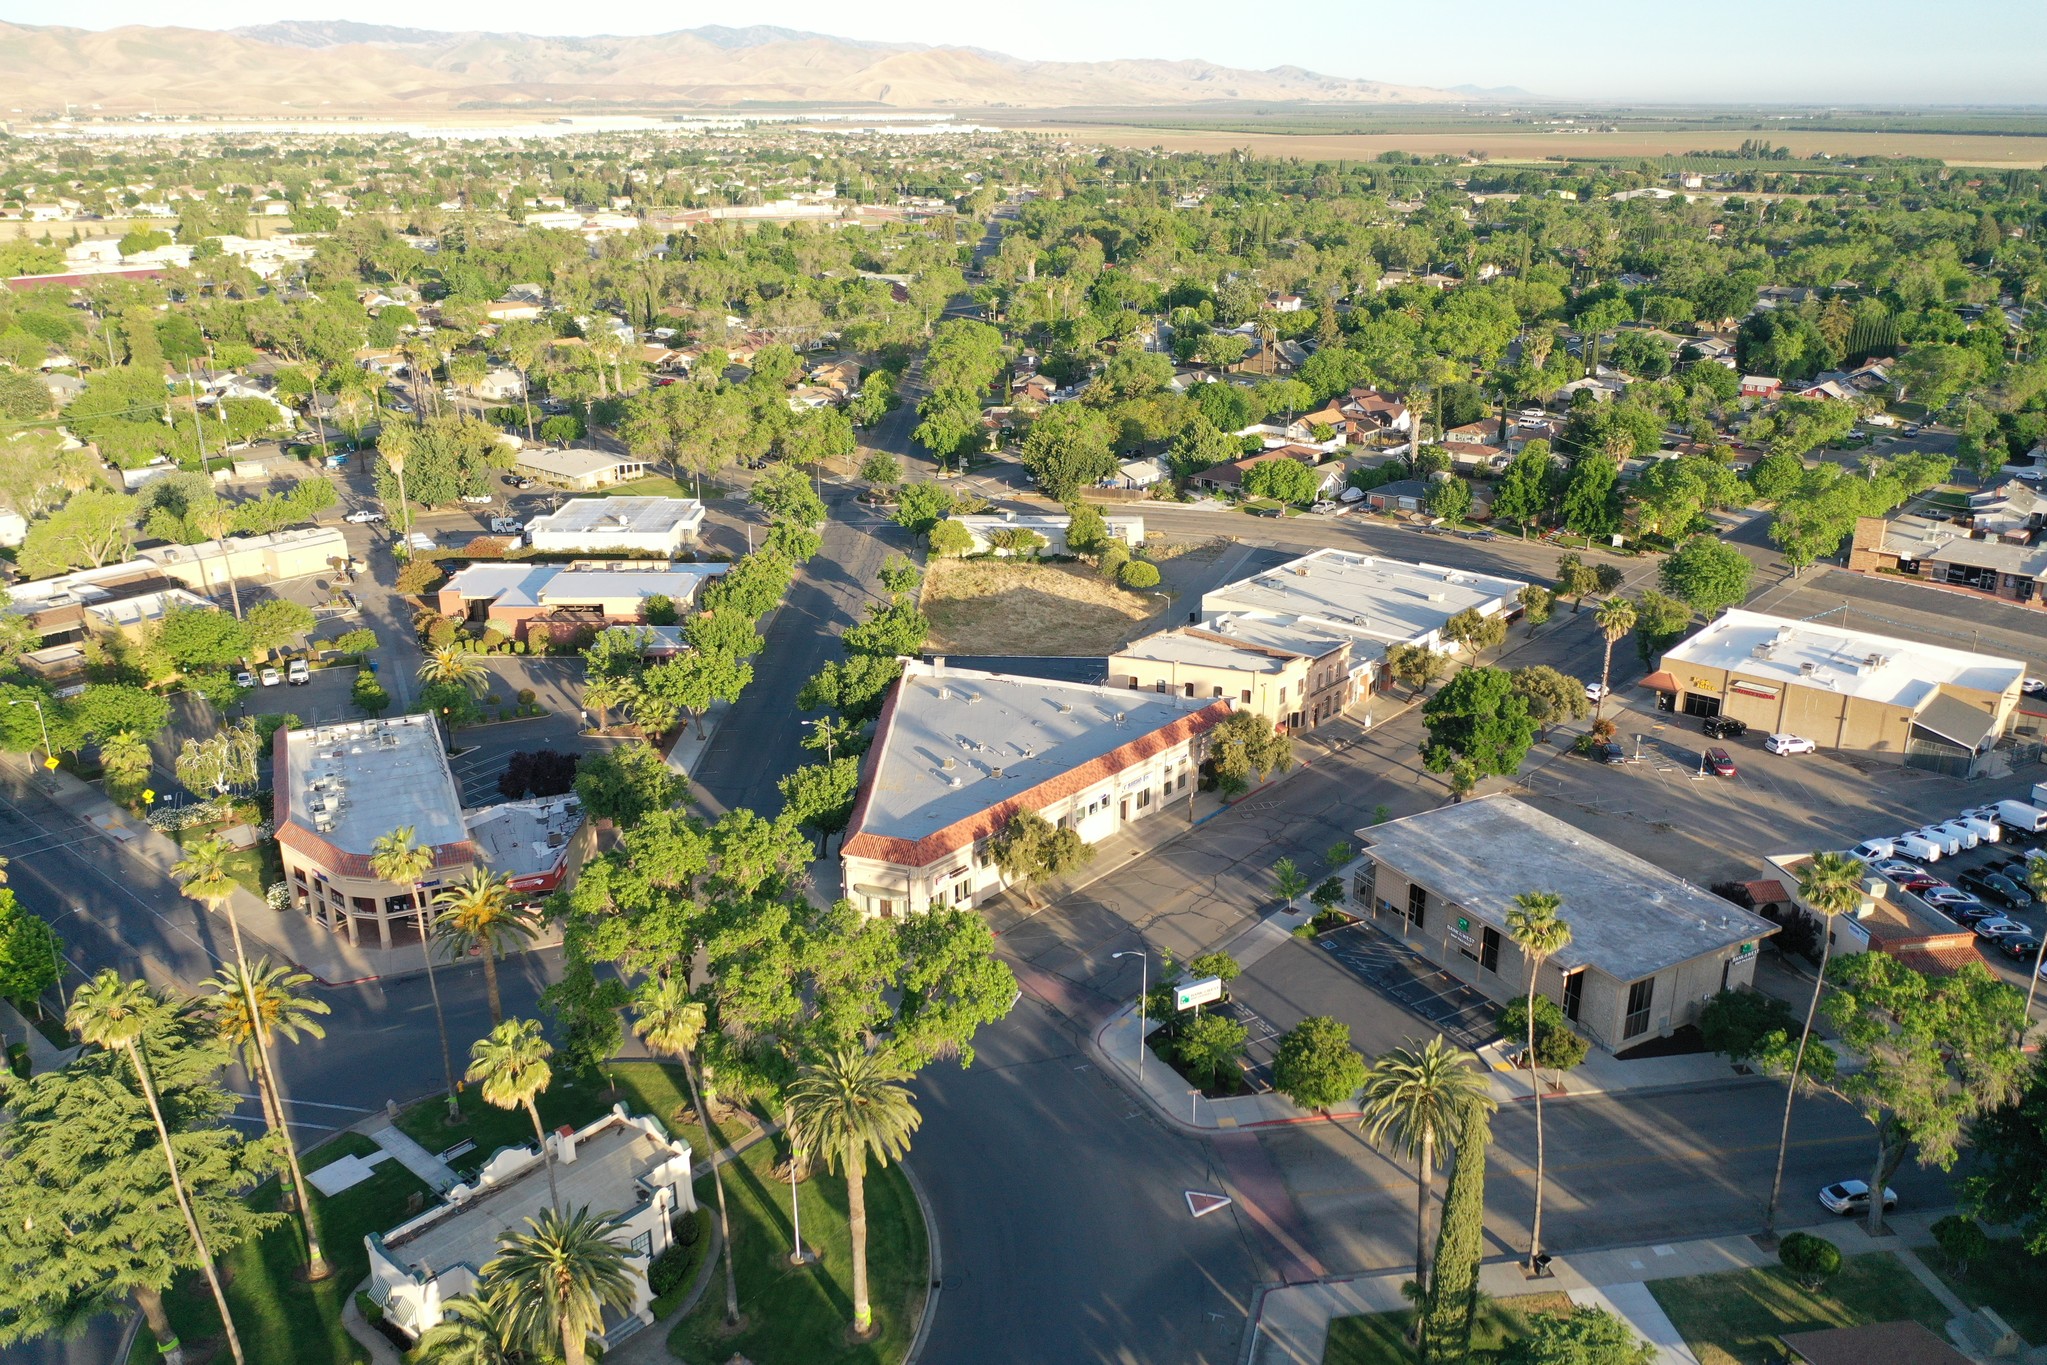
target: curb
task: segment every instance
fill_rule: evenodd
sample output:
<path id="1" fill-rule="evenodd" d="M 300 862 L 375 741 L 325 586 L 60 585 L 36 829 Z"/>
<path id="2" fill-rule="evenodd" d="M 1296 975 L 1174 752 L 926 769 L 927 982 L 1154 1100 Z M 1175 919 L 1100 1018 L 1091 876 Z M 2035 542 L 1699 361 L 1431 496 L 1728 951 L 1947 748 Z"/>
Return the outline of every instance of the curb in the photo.
<path id="1" fill-rule="evenodd" d="M 1223 1132 L 1242 1132 L 1268 1128 L 1298 1126 L 1360 1118 L 1360 1113 L 1312 1114 L 1241 1122 L 1227 1129 L 1215 1124 L 1190 1123 L 1163 1107 L 1149 1092 L 1137 1088 L 1119 1060 L 1115 1059 L 1101 1043 L 1101 1036 L 1111 1026 L 1132 1012 L 1133 1006 L 1126 1005 L 1114 1013 L 1087 1036 L 1087 1046 L 1090 1054 L 1106 1073 L 1113 1076 L 1119 1087 L 1150 1106 L 1157 1116 L 1182 1131 L 1198 1134 L 1213 1134 Z"/>
<path id="2" fill-rule="evenodd" d="M 899 1162 L 923 1218 L 927 1236 L 927 1293 L 920 1322 L 907 1349 L 902 1365 L 916 1365 L 924 1349 L 934 1322 L 942 1289 L 943 1267 L 940 1238 L 935 1217 L 922 1183 L 907 1162 Z"/>

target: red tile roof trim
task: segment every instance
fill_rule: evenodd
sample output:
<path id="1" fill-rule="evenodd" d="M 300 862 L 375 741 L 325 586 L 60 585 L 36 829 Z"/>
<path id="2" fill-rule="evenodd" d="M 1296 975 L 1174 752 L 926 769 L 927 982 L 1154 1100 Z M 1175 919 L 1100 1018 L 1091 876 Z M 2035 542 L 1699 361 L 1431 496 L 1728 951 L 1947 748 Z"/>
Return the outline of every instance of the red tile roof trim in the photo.
<path id="1" fill-rule="evenodd" d="M 370 868 L 370 855 L 346 852 L 310 829 L 291 821 L 287 729 L 280 727 L 273 740 L 273 814 L 277 841 L 317 863 L 330 874 L 355 878 L 373 878 L 378 875 Z M 480 865 L 483 861 L 475 844 L 468 840 L 433 847 L 435 870 Z"/>
<path id="2" fill-rule="evenodd" d="M 842 857 L 864 858 L 904 867 L 921 868 L 1000 831 L 1019 809 L 1039 809 L 1083 790 L 1106 777 L 1212 729 L 1231 713 L 1229 701 L 1222 699 L 1143 735 L 1085 764 L 1055 776 L 916 841 L 862 831 L 872 792 L 876 767 L 885 751 L 902 687 L 900 678 L 893 688 L 877 725 L 877 738 L 863 767 L 862 787 L 841 848 Z"/>

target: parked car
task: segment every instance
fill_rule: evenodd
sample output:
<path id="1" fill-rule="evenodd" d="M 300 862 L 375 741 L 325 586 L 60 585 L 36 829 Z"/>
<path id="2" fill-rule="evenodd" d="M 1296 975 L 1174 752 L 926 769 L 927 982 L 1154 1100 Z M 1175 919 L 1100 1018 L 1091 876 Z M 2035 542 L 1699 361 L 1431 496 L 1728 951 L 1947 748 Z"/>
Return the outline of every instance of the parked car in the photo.
<path id="1" fill-rule="evenodd" d="M 1737 776 L 1737 768 L 1731 756 L 1723 749 L 1715 747 L 1706 750 L 1704 755 L 1706 764 L 1718 777 L 1731 778 Z"/>
<path id="2" fill-rule="evenodd" d="M 286 672 L 286 682 L 293 687 L 310 684 L 310 671 L 308 662 L 303 659 L 294 659 L 289 662 Z"/>
<path id="3" fill-rule="evenodd" d="M 1977 920 L 1971 927 L 1977 937 L 1988 940 L 1996 940 L 2015 935 L 2027 935 L 2029 931 L 2026 926 L 2016 921 L 2000 916 L 1992 916 Z"/>
<path id="4" fill-rule="evenodd" d="M 237 687 L 250 688 L 256 686 L 256 679 L 248 670 L 241 670 L 234 675 L 234 683 Z"/>
<path id="5" fill-rule="evenodd" d="M 516 518 L 495 517 L 490 519 L 489 528 L 492 533 L 503 535 L 518 535 L 522 529 L 521 523 Z"/>
<path id="6" fill-rule="evenodd" d="M 1595 705 L 1603 701 L 1609 690 L 1604 685 L 1596 683 L 1585 684 L 1584 691 L 1587 700 Z"/>
<path id="7" fill-rule="evenodd" d="M 1903 859 L 1887 857 L 1871 859 L 1867 865 L 1880 875 L 1894 879 L 1912 878 L 1925 874 L 1918 865 Z"/>
<path id="8" fill-rule="evenodd" d="M 385 521 L 385 515 L 382 511 L 365 508 L 347 514 L 345 519 L 348 523 L 357 524 L 377 524 Z"/>
<path id="9" fill-rule="evenodd" d="M 1942 888 L 1952 889 L 1949 883 L 1928 873 L 1919 872 L 1898 880 L 1897 884 L 1903 889 L 1915 893 L 1919 893 Z"/>
<path id="10" fill-rule="evenodd" d="M 1609 741 L 1594 747 L 1593 755 L 1597 760 L 1605 764 L 1620 764 L 1626 761 L 1626 751 L 1620 744 Z"/>
<path id="11" fill-rule="evenodd" d="M 1951 907 L 1959 909 L 1974 907 L 1988 912 L 1985 903 L 1973 893 L 1952 887 L 1937 887 L 1918 892 L 1922 900 L 1945 911 Z"/>
<path id="12" fill-rule="evenodd" d="M 280 675 L 274 667 L 264 666 L 259 673 L 260 682 L 263 687 L 269 687 L 279 685 L 282 680 Z"/>
<path id="13" fill-rule="evenodd" d="M 1819 1202 L 1831 1212 L 1844 1216 L 1866 1212 L 1870 1201 L 1870 1186 L 1863 1180 L 1846 1180 L 1824 1187 L 1819 1193 Z M 1898 1202 L 1896 1192 L 1887 1186 L 1883 1193 L 1883 1207 L 1887 1210 L 1895 1208 Z"/>
<path id="14" fill-rule="evenodd" d="M 1817 744 L 1810 739 L 1790 734 L 1773 733 L 1765 739 L 1765 748 L 1772 753 L 1782 755 L 1792 755 L 1817 752 Z"/>
<path id="15" fill-rule="evenodd" d="M 1748 727 L 1746 723 L 1736 718 L 1725 716 L 1707 717 L 1703 723 L 1703 732 L 1707 737 L 1717 739 L 1738 738 L 1746 734 Z"/>
<path id="16" fill-rule="evenodd" d="M 2029 930 L 2022 933 L 2004 935 L 1995 940 L 1994 948 L 2008 958 L 2020 962 L 2029 962 L 2040 955 L 2040 939 Z"/>
<path id="17" fill-rule="evenodd" d="M 1955 884 L 1960 889 L 1972 893 L 1985 902 L 2014 908 L 2029 905 L 2032 898 L 2008 878 L 1979 868 L 1963 872 L 1956 879 Z"/>
<path id="18" fill-rule="evenodd" d="M 1492 541 L 1498 538 L 1497 533 L 1491 530 L 1482 529 L 1461 533 L 1463 539 L 1477 541 Z"/>
<path id="19" fill-rule="evenodd" d="M 468 494 L 461 496 L 460 501 L 466 504 L 475 505 L 489 505 L 495 500 L 491 494 Z"/>
<path id="20" fill-rule="evenodd" d="M 2047 694 L 2047 680 L 2035 677 L 2025 677 L 2022 681 L 2022 690 L 2024 694 L 2038 696 Z"/>

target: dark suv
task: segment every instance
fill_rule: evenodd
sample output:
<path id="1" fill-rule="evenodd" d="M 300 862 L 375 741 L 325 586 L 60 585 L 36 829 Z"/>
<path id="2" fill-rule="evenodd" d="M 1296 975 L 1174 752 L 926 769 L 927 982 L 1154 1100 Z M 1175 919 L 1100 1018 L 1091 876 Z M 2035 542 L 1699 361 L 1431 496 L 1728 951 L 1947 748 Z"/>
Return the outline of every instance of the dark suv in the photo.
<path id="1" fill-rule="evenodd" d="M 1743 736 L 1749 727 L 1741 720 L 1726 716 L 1714 716 L 1706 719 L 1703 724 L 1703 732 L 1707 737 L 1716 739 L 1737 738 Z"/>
<path id="2" fill-rule="evenodd" d="M 2023 888 L 2005 876 L 1981 869 L 1974 869 L 1959 874 L 1955 883 L 1962 889 L 1968 891 L 1989 902 L 2011 908 L 2023 908 L 2030 905 L 2032 898 Z"/>

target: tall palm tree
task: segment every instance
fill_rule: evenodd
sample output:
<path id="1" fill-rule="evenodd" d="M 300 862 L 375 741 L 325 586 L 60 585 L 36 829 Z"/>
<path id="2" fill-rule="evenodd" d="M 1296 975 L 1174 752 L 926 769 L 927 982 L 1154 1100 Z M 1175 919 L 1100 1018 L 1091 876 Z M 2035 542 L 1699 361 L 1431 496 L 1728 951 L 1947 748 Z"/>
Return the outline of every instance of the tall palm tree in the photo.
<path id="1" fill-rule="evenodd" d="M 1436 1154 L 1454 1140 L 1471 1105 L 1496 1108 L 1485 1079 L 1462 1050 L 1450 1046 L 1440 1034 L 1419 1048 L 1395 1048 L 1377 1058 L 1369 1067 L 1361 1098 L 1363 1131 L 1374 1144 L 1388 1142 L 1418 1163 L 1415 1218 L 1416 1284 L 1425 1288 L 1428 1280 L 1427 1217 Z"/>
<path id="2" fill-rule="evenodd" d="M 462 881 L 437 896 L 434 903 L 441 908 L 435 919 L 433 932 L 457 956 L 480 952 L 484 968 L 488 1001 L 494 1025 L 504 1021 L 496 963 L 501 954 L 533 938 L 535 927 L 523 908 L 513 903 L 509 878 L 497 876 L 478 866 Z"/>
<path id="3" fill-rule="evenodd" d="M 565 1365 L 585 1365 L 588 1336 L 601 1331 L 604 1309 L 629 1310 L 636 1296 L 636 1280 L 628 1264 L 628 1248 L 619 1240 L 620 1224 L 581 1207 L 569 1216 L 550 1210 L 527 1220 L 528 1231 L 504 1236 L 498 1254 L 484 1268 L 483 1281 L 506 1306 L 513 1337 L 536 1352 L 551 1355 L 557 1343 Z"/>
<path id="4" fill-rule="evenodd" d="M 1561 897 L 1554 893 L 1530 892 L 1517 895 L 1506 919 L 1510 936 L 1519 947 L 1528 965 L 1527 1007 L 1528 1027 L 1528 1060 L 1535 1103 L 1537 1158 L 1529 1258 L 1529 1267 L 1533 1271 L 1540 1257 L 1542 1204 L 1544 1191 L 1546 1154 L 1542 1104 L 1543 1086 L 1537 1065 L 1535 1000 L 1537 980 L 1541 964 L 1568 945 L 1573 935 L 1569 924 L 1560 916 Z"/>
<path id="5" fill-rule="evenodd" d="M 553 1206 L 558 1213 L 560 1203 L 545 1132 L 537 1108 L 537 1097 L 552 1083 L 551 1048 L 542 1035 L 540 1025 L 536 1020 L 514 1019 L 499 1023 L 489 1035 L 473 1044 L 466 1080 L 477 1084 L 485 1101 L 500 1109 L 524 1108 L 532 1121 L 546 1171 Z"/>
<path id="6" fill-rule="evenodd" d="M 1599 721 L 1610 684 L 1611 657 L 1616 644 L 1634 630 L 1637 620 L 1636 608 L 1630 600 L 1617 596 L 1608 596 L 1595 611 L 1595 622 L 1605 638 L 1601 680 L 1601 693 L 1594 710 L 1594 721 Z"/>
<path id="7" fill-rule="evenodd" d="M 417 1344 L 418 1359 L 431 1365 L 522 1365 L 526 1359 L 515 1337 L 508 1308 L 501 1295 L 486 1292 L 454 1298 L 443 1305 L 441 1322 L 421 1335 Z"/>
<path id="8" fill-rule="evenodd" d="M 1765 1212 L 1763 1236 L 1773 1236 L 1779 1205 L 1793 1103 L 1800 1081 L 1803 1063 L 1830 958 L 1833 917 L 1854 910 L 1862 898 L 1866 868 L 1862 862 L 1837 852 L 1815 852 L 1799 876 L 1799 893 L 1806 906 L 1822 917 L 1822 955 L 1787 1083 L 1772 1190 Z"/>
<path id="9" fill-rule="evenodd" d="M 256 993 L 256 981 L 247 959 L 234 900 L 239 885 L 227 866 L 233 851 L 222 839 L 208 838 L 185 850 L 186 856 L 170 869 L 184 895 L 200 902 L 215 913 L 224 913 L 229 922 L 237 972 L 248 1019 L 261 1020 L 265 1015 Z M 322 1252 L 296 1146 L 282 1112 L 283 1096 L 268 1052 L 268 1028 L 251 1028 L 248 1037 L 254 1053 L 254 1076 L 260 1088 L 267 1088 L 278 1108 L 278 1133 L 285 1151 L 307 1249 L 307 1279 L 317 1281 L 333 1273 Z"/>
<path id="10" fill-rule="evenodd" d="M 444 1066 L 447 1101 L 451 1117 L 460 1115 L 449 1037 L 434 969 L 434 937 L 430 931 L 429 917 L 420 882 L 435 863 L 433 849 L 419 845 L 413 826 L 401 826 L 374 841 L 369 862 L 373 875 L 385 881 L 409 887 L 418 919 L 426 971 Z"/>
<path id="11" fill-rule="evenodd" d="M 405 471 L 410 458 L 419 445 L 418 428 L 405 424 L 382 426 L 377 439 L 378 452 L 397 479 L 399 490 L 399 512 L 392 520 L 394 527 L 401 533 L 410 529 L 409 504 L 405 481 Z"/>
<path id="12" fill-rule="evenodd" d="M 702 1096 L 695 1064 L 695 1051 L 708 1021 L 704 1004 L 690 998 L 685 980 L 671 976 L 651 979 L 639 991 L 634 1031 L 656 1052 L 676 1057 L 683 1067 L 693 1103 L 709 1144 L 717 1141 Z M 723 1248 L 727 1324 L 738 1322 L 739 1310 L 725 1190 L 718 1152 L 714 1149 L 708 1155 L 718 1204 L 719 1232 Z"/>
<path id="13" fill-rule="evenodd" d="M 221 1318 L 234 1361 L 241 1365 L 245 1359 L 219 1276 L 184 1186 L 169 1133 L 140 1043 L 150 1022 L 167 1008 L 155 992 L 140 980 L 125 981 L 109 968 L 75 991 L 66 1022 L 86 1044 L 124 1052 L 134 1070 L 163 1149 L 171 1184 Z"/>
<path id="14" fill-rule="evenodd" d="M 232 1052 L 240 1055 L 247 1070 L 255 1078 L 269 1131 L 283 1139 L 292 1166 L 295 1188 L 302 1200 L 306 1197 L 295 1146 L 290 1137 L 281 1078 L 265 1064 L 270 1036 L 278 1033 L 294 1044 L 303 1036 L 325 1038 L 324 1028 L 315 1017 L 330 1013 L 327 1003 L 300 992 L 314 978 L 287 965 L 275 965 L 266 957 L 259 957 L 250 967 L 247 981 L 239 964 L 227 964 L 205 983 L 211 992 L 210 1007 L 218 1033 Z M 258 1050 L 256 1034 L 260 1026 L 263 1051 Z"/>
<path id="15" fill-rule="evenodd" d="M 429 683 L 450 683 L 470 685 L 480 678 L 485 671 L 471 655 L 465 654 L 450 646 L 442 646 L 432 649 L 418 669 L 418 678 Z"/>
<path id="16" fill-rule="evenodd" d="M 910 1135 L 922 1121 L 904 1081 L 908 1075 L 884 1057 L 853 1049 L 840 1049 L 802 1070 L 787 1090 L 792 1140 L 822 1155 L 828 1169 L 843 1173 L 846 1181 L 852 1254 L 854 1332 L 864 1337 L 874 1329 L 867 1280 L 867 1227 L 863 1177 L 870 1154 L 883 1165 L 907 1152 Z"/>
<path id="17" fill-rule="evenodd" d="M 2047 855 L 2036 853 L 2029 857 L 2027 865 L 2027 879 L 2036 898 L 2047 903 Z M 2047 958 L 2047 936 L 2043 936 L 2042 947 L 2037 953 L 2030 976 L 2022 1028 L 2030 1029 L 2032 1008 L 2043 963 Z M 0 870 L 0 884 L 5 882 L 4 870 Z M 0 859 L 0 869 L 4 869 L 4 859 Z"/>

